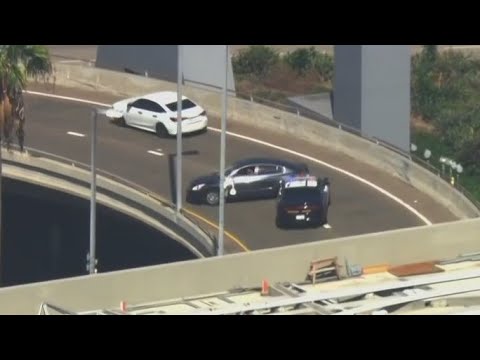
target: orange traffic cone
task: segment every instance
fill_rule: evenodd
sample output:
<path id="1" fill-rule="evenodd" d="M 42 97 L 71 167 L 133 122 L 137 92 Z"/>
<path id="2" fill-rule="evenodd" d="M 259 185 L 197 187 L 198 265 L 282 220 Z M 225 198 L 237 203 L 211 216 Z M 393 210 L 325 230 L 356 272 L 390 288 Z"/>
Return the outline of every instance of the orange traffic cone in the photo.
<path id="1" fill-rule="evenodd" d="M 123 312 L 127 312 L 127 305 L 126 301 L 121 301 L 120 306 L 121 311 Z"/>
<path id="2" fill-rule="evenodd" d="M 268 296 L 269 294 L 269 284 L 268 280 L 262 280 L 262 284 L 261 295 L 264 296 Z"/>

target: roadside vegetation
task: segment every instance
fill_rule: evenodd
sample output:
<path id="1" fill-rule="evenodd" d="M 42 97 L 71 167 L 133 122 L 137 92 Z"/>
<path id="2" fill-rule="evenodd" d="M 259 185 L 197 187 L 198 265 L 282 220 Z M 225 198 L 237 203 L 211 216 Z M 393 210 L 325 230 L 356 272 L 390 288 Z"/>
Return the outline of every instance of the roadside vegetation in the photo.
<path id="1" fill-rule="evenodd" d="M 423 50 L 412 57 L 411 97 L 412 109 L 411 142 L 417 146 L 417 156 L 421 157 L 426 149 L 431 151 L 430 164 L 441 170 L 440 156 L 447 157 L 462 165 L 464 171 L 460 176 L 460 183 L 480 201 L 480 60 L 466 53 L 454 51 L 438 52 L 436 45 L 424 45 Z M 314 48 L 301 48 L 282 55 L 269 46 L 259 45 L 247 48 L 235 55 L 232 60 L 238 94 L 247 98 L 251 96 L 281 103 L 287 103 L 287 97 L 331 91 L 334 66 L 333 56 L 318 51 Z"/>
<path id="2" fill-rule="evenodd" d="M 232 59 L 233 68 L 236 80 L 237 95 L 247 97 L 252 96 L 278 102 L 285 103 L 288 97 L 300 94 L 317 93 L 331 90 L 334 64 L 332 55 L 322 53 L 313 48 L 301 48 L 283 55 L 272 48 L 264 45 L 255 45 L 241 51 Z"/>
<path id="3" fill-rule="evenodd" d="M 23 97 L 22 91 L 26 88 L 28 77 L 35 78 L 44 77 L 52 72 L 52 66 L 47 46 L 40 45 L 0 45 L 0 139 L 4 141 L 9 147 L 13 134 L 14 130 L 16 134 L 21 148 L 23 150 L 25 115 Z"/>
<path id="4" fill-rule="evenodd" d="M 465 53 L 452 51 L 438 52 L 436 45 L 425 45 L 423 51 L 412 58 L 412 80 L 411 84 L 412 100 L 412 140 L 421 152 L 428 148 L 432 153 L 431 163 L 440 169 L 439 157 L 445 156 L 461 164 L 464 170 L 460 177 L 460 183 L 480 201 L 480 60 Z"/>

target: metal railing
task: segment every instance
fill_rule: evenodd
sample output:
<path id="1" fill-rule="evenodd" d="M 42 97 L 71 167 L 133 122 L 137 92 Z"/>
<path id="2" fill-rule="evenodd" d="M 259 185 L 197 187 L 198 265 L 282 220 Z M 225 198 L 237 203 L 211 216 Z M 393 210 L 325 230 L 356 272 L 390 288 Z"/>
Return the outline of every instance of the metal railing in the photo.
<path id="1" fill-rule="evenodd" d="M 405 158 L 421 166 L 432 173 L 440 177 L 441 179 L 450 184 L 450 179 L 446 174 L 442 174 L 441 170 L 433 165 L 425 161 L 419 157 L 395 146 L 387 142 L 374 137 L 367 136 L 358 129 L 348 126 L 314 111 L 305 108 L 301 106 L 296 106 L 285 103 L 281 103 L 253 96 L 252 94 L 241 93 L 237 92 L 237 97 L 247 100 L 251 102 L 263 105 L 310 119 L 317 121 L 329 126 L 334 127 L 360 137 L 370 142 L 392 151 Z M 480 210 L 480 201 L 471 193 L 456 181 L 454 187 L 468 199 L 476 207 Z"/>
<path id="2" fill-rule="evenodd" d="M 266 99 L 264 99 L 245 93 L 237 92 L 237 97 L 259 104 L 274 108 L 283 111 L 317 121 L 329 126 L 334 127 L 360 137 L 371 142 L 384 147 L 390 150 L 394 151 L 410 160 L 410 153 L 397 147 L 394 145 L 374 137 L 371 137 L 363 133 L 358 129 L 342 123 L 319 113 L 301 106 L 295 106 L 288 103 L 281 103 Z"/>
<path id="3" fill-rule="evenodd" d="M 435 174 L 447 183 L 451 184 L 451 178 L 449 174 L 442 172 L 442 170 L 421 158 L 415 155 L 411 155 L 412 162 L 413 161 L 427 170 Z M 480 201 L 472 194 L 465 188 L 461 185 L 457 178 L 452 186 L 454 187 L 479 209 L 480 209 Z"/>
<path id="4" fill-rule="evenodd" d="M 147 196 L 153 199 L 162 205 L 175 211 L 176 207 L 174 203 L 164 198 L 160 195 L 136 183 L 101 169 L 97 169 L 97 175 L 113 181 L 130 188 Z M 31 156 L 40 158 L 44 158 L 55 161 L 90 172 L 91 168 L 90 165 L 55 154 L 25 146 L 25 151 Z M 193 224 L 212 240 L 214 246 L 217 246 L 217 239 L 215 235 L 206 230 L 200 222 L 183 209 L 181 209 L 180 214 L 186 219 Z M 19 150 L 18 146 L 14 144 L 11 145 L 12 150 Z"/>

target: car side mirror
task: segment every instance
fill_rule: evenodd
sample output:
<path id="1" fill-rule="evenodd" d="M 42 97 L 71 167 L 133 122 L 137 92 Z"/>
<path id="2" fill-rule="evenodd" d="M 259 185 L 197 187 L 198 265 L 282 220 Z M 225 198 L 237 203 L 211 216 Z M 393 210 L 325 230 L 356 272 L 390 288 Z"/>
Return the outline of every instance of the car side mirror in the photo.
<path id="1" fill-rule="evenodd" d="M 233 178 L 230 176 L 226 176 L 228 177 L 225 177 L 224 185 L 224 189 L 227 190 L 228 190 L 229 195 L 235 196 L 237 193 L 236 189 L 235 188 L 235 184 Z"/>
<path id="2" fill-rule="evenodd" d="M 235 185 L 234 184 L 234 180 L 233 177 L 229 176 L 226 176 L 224 180 L 224 187 L 231 186 Z"/>
<path id="3" fill-rule="evenodd" d="M 128 103 L 127 106 L 127 112 L 129 112 L 132 106 L 132 103 Z"/>

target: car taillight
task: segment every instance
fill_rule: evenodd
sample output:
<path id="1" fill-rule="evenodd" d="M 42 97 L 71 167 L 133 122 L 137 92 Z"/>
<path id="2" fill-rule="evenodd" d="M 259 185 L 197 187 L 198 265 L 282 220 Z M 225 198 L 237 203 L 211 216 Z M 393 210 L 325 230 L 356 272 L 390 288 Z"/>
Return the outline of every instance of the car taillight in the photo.
<path id="1" fill-rule="evenodd" d="M 170 117 L 170 120 L 174 122 L 176 122 L 177 121 L 177 117 Z M 187 117 L 182 117 L 182 121 L 188 119 Z"/>

